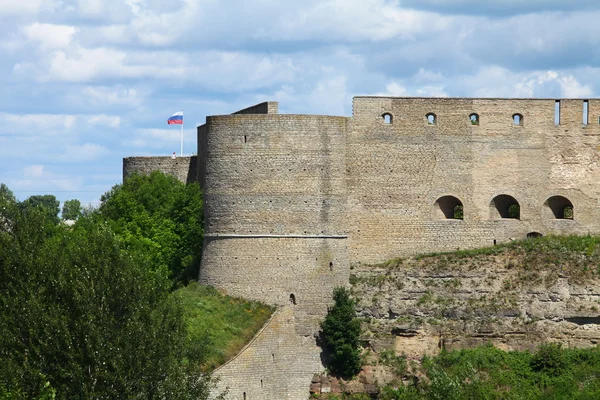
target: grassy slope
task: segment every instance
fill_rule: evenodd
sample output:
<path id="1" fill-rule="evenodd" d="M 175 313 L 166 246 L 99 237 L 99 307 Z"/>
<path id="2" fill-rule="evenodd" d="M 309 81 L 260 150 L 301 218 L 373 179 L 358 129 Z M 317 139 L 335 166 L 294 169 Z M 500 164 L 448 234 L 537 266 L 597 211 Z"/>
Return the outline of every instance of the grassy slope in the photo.
<path id="1" fill-rule="evenodd" d="M 496 246 L 467 250 L 459 250 L 454 252 L 425 254 L 404 259 L 400 258 L 390 260 L 375 266 L 390 269 L 410 267 L 428 267 L 436 269 L 457 269 L 465 267 L 471 269 L 482 267 L 488 263 L 505 262 L 509 268 L 517 268 L 523 271 L 537 271 L 542 270 L 568 276 L 571 282 L 583 282 L 587 279 L 596 278 L 600 273 L 600 236 L 553 236 L 549 235 L 541 238 L 521 240 L 507 243 Z"/>
<path id="2" fill-rule="evenodd" d="M 274 312 L 274 308 L 261 303 L 227 296 L 220 293 L 214 288 L 192 283 L 186 287 L 176 290 L 185 310 L 185 316 L 188 322 L 190 339 L 197 343 L 199 353 L 205 352 L 202 364 L 206 370 L 212 370 L 225 362 L 234 356 L 248 343 Z"/>

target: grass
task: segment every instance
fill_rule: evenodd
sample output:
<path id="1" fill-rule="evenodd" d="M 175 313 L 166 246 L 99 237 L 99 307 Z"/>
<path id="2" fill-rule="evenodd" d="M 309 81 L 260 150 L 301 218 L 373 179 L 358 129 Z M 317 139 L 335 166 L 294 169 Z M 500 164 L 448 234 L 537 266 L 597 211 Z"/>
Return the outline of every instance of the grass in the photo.
<path id="1" fill-rule="evenodd" d="M 561 275 L 568 276 L 573 283 L 580 283 L 590 278 L 600 276 L 600 236 L 554 236 L 550 235 L 545 237 L 508 242 L 496 246 L 442 253 L 429 253 L 403 259 L 394 259 L 372 266 L 389 270 L 413 267 L 428 268 L 435 270 L 456 270 L 462 268 L 477 268 L 499 260 L 505 260 L 507 268 L 519 270 L 519 278 L 524 281 L 529 281 L 533 284 L 540 284 L 534 280 L 539 279 L 539 271 L 548 271 L 551 278 Z M 548 285 L 553 283 L 552 279 L 542 282 Z"/>
<path id="2" fill-rule="evenodd" d="M 600 399 L 600 349 L 565 349 L 555 344 L 541 345 L 535 353 L 526 352 L 506 352 L 490 346 L 458 351 L 444 352 L 434 358 L 425 358 L 418 374 L 420 378 L 403 387 L 385 387 L 378 398 L 387 400 L 404 399 L 564 399 Z"/>
<path id="3" fill-rule="evenodd" d="M 198 352 L 192 352 L 191 357 L 200 357 L 203 369 L 209 371 L 221 365 L 234 356 L 245 346 L 262 327 L 274 312 L 274 308 L 259 302 L 230 297 L 220 293 L 215 288 L 191 283 L 186 287 L 176 290 L 184 308 L 184 315 L 188 325 L 188 337 Z"/>

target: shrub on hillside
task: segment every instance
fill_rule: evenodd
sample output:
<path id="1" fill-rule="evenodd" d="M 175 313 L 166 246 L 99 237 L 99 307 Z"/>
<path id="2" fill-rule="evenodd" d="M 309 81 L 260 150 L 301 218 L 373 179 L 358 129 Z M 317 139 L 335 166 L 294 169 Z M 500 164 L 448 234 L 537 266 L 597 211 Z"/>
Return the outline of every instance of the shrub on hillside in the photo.
<path id="1" fill-rule="evenodd" d="M 330 358 L 329 366 L 331 373 L 344 377 L 350 377 L 356 375 L 361 369 L 360 351 L 359 346 L 360 322 L 355 314 L 355 302 L 351 299 L 348 291 L 344 287 L 339 287 L 334 289 L 333 295 L 334 305 L 328 309 L 328 313 L 321 325 L 323 341 Z"/>

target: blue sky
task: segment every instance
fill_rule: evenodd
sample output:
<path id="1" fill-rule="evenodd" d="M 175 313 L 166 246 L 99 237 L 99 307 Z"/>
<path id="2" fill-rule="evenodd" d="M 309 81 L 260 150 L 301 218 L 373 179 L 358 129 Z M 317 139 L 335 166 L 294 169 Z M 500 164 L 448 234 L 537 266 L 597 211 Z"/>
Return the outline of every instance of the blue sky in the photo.
<path id="1" fill-rule="evenodd" d="M 204 122 L 206 115 L 225 114 L 262 101 L 280 101 L 280 112 L 350 115 L 353 95 L 596 98 L 600 90 L 600 3 L 596 0 L 565 1 L 561 0 L 397 0 L 285 0 L 0 0 L 0 182 L 7 184 L 21 200 L 33 194 L 53 194 L 61 201 L 76 197 L 86 204 L 97 204 L 100 195 L 121 181 L 122 157 L 140 155 L 168 155 L 179 150 L 179 126 L 167 126 L 166 119 L 181 108 L 185 113 L 185 154 L 196 153 L 195 127 Z"/>

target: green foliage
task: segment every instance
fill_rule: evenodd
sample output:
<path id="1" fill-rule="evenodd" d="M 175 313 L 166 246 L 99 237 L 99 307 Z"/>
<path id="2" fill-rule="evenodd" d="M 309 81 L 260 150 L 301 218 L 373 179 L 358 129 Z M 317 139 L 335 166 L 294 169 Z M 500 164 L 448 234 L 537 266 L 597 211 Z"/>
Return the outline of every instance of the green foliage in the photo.
<path id="1" fill-rule="evenodd" d="M 332 373 L 344 377 L 350 377 L 355 375 L 360 371 L 361 365 L 359 344 L 360 326 L 360 322 L 355 313 L 355 303 L 350 297 L 348 290 L 342 287 L 334 288 L 333 296 L 334 305 L 328 309 L 328 313 L 321 325 L 323 341 L 330 358 L 329 367 Z"/>
<path id="2" fill-rule="evenodd" d="M 123 184 L 115 186 L 101 198 L 102 202 L 98 215 L 109 223 L 110 227 L 116 232 L 127 247 L 145 255 L 148 264 L 160 269 L 166 268 L 175 282 L 186 282 L 192 279 L 197 279 L 202 248 L 203 237 L 202 222 L 202 198 L 199 185 L 195 183 L 186 185 L 171 176 L 156 171 L 149 175 L 134 175 L 125 180 Z"/>
<path id="3" fill-rule="evenodd" d="M 182 364 L 187 352 L 186 328 L 179 298 L 170 291 L 172 284 L 165 273 L 159 269 L 149 271 L 139 254 L 125 251 L 109 227 L 90 218 L 81 218 L 72 229 L 47 222 L 52 216 L 42 207 L 9 207 L 0 210 L 0 217 L 4 222 L 0 227 L 0 394 L 7 398 L 49 399 L 136 398 L 158 399 L 165 398 L 189 399 L 207 398 L 211 380 L 201 376 L 194 363 Z"/>
<path id="4" fill-rule="evenodd" d="M 213 287 L 202 286 L 192 282 L 186 287 L 179 289 L 175 292 L 184 306 L 184 314 L 188 328 L 188 339 L 190 343 L 188 358 L 202 364 L 203 370 L 211 370 L 227 361 L 239 352 L 252 338 L 265 323 L 274 311 L 273 307 L 257 302 L 227 296 L 220 293 Z"/>
<path id="5" fill-rule="evenodd" d="M 379 364 L 384 365 L 391 367 L 393 372 L 396 376 L 401 376 L 406 373 L 408 366 L 407 361 L 405 356 L 397 356 L 393 350 L 384 350 L 379 353 Z"/>
<path id="6" fill-rule="evenodd" d="M 31 196 L 19 204 L 20 208 L 25 211 L 30 210 L 34 208 L 41 208 L 48 217 L 47 221 L 52 223 L 56 225 L 59 221 L 58 215 L 60 210 L 60 203 L 55 196 L 51 195 L 35 195 Z"/>
<path id="7" fill-rule="evenodd" d="M 0 205 L 6 202 L 11 203 L 16 203 L 17 201 L 12 191 L 3 183 L 1 184 L 0 185 Z"/>
<path id="8" fill-rule="evenodd" d="M 410 385 L 398 388 L 387 387 L 383 389 L 379 398 L 384 400 L 449 399 L 581 399 L 593 399 L 600 398 L 600 349 L 564 349 L 557 345 L 542 345 L 534 354 L 527 352 L 505 352 L 491 346 L 451 352 L 443 352 L 436 357 L 424 359 L 419 376 L 426 375 L 425 379 L 413 380 Z"/>
<path id="9" fill-rule="evenodd" d="M 71 199 L 73 200 L 68 200 L 64 202 L 62 209 L 62 220 L 77 220 L 82 214 L 82 207 L 80 201 L 76 199 Z"/>

